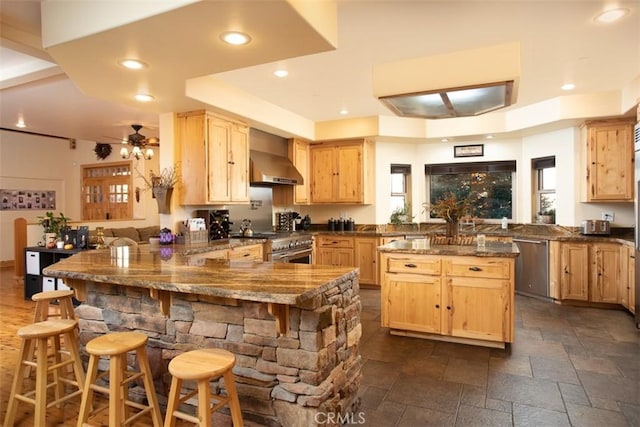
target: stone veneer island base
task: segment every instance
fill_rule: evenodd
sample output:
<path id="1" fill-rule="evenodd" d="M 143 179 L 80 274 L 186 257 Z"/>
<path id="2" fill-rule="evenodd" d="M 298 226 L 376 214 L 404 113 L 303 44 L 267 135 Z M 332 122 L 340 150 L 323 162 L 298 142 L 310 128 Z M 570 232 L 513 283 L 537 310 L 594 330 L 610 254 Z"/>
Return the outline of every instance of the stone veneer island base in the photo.
<path id="1" fill-rule="evenodd" d="M 358 390 L 361 378 L 361 357 L 359 353 L 359 341 L 362 333 L 360 319 L 361 306 L 357 270 L 343 269 L 314 292 L 308 292 L 295 303 L 286 305 L 287 319 L 278 318 L 280 323 L 288 323 L 287 333 L 280 335 L 271 303 L 224 296 L 226 290 L 209 286 L 198 292 L 192 283 L 186 292 L 179 292 L 171 287 L 147 280 L 136 285 L 131 264 L 136 257 L 131 257 L 128 269 L 122 271 L 117 281 L 124 284 L 108 283 L 108 276 L 94 276 L 102 282 L 87 280 L 87 274 L 78 274 L 82 266 L 95 261 L 80 253 L 76 259 L 50 267 L 48 274 L 67 278 L 67 282 L 78 287 L 84 302 L 75 309 L 80 322 L 80 339 L 83 346 L 94 337 L 113 331 L 141 331 L 149 336 L 148 351 L 160 404 L 165 406 L 171 378 L 167 368 L 169 361 L 179 353 L 200 348 L 225 348 L 236 355 L 236 365 L 233 370 L 244 419 L 270 426 L 304 426 L 325 425 L 331 419 L 354 417 L 359 405 Z M 205 269 L 211 273 L 233 278 L 232 270 L 259 269 L 271 264 L 207 260 L 206 265 L 192 268 L 195 277 Z M 170 289 L 170 311 L 168 317 L 161 312 L 155 291 L 159 288 Z M 306 279 L 328 273 L 315 266 L 292 265 Z M 264 292 L 269 292 L 269 274 L 258 275 L 263 281 Z M 282 290 L 277 284 L 270 287 L 276 299 Z M 276 264 L 277 272 L 289 271 L 288 264 Z M 159 264 L 157 269 L 165 274 L 169 264 Z M 183 268 L 182 263 L 174 261 L 175 271 Z M 216 386 L 224 388 L 222 379 Z M 250 298 L 258 299 L 252 290 Z M 231 294 L 239 293 L 236 286 Z"/>

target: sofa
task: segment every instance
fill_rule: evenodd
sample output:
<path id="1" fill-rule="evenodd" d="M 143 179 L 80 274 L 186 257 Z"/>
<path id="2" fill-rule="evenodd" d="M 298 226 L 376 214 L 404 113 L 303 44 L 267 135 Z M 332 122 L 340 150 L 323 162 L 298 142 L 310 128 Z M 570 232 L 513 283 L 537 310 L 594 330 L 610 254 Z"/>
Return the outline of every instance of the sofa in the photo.
<path id="1" fill-rule="evenodd" d="M 113 240 L 113 238 L 126 237 L 140 244 L 149 243 L 149 237 L 159 236 L 160 230 L 160 226 L 148 226 L 139 228 L 133 227 L 111 228 L 104 228 L 104 233 L 105 241 Z M 89 231 L 89 243 L 95 243 L 97 238 L 95 229 Z"/>

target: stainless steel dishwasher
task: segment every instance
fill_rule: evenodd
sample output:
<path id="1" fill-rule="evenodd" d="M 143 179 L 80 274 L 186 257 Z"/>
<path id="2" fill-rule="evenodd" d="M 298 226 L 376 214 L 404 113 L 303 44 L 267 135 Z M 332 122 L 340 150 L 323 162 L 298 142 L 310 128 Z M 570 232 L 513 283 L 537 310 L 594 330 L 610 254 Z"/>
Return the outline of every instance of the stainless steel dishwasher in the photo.
<path id="1" fill-rule="evenodd" d="M 515 272 L 515 292 L 519 294 L 546 299 L 550 298 L 549 288 L 548 255 L 548 240 L 540 239 L 534 239 L 514 238 L 513 242 L 517 244 L 520 254 L 516 259 Z"/>

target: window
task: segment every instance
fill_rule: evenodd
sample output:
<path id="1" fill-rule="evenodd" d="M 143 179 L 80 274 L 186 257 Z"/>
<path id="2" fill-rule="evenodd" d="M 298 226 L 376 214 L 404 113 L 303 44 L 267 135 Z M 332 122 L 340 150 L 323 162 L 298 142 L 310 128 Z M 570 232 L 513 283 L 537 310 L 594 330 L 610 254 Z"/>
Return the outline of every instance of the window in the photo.
<path id="1" fill-rule="evenodd" d="M 474 209 L 468 215 L 484 219 L 500 219 L 504 217 L 513 218 L 513 205 L 516 165 L 516 161 L 496 161 L 494 162 L 474 162 L 425 165 L 425 172 L 428 183 L 427 187 L 428 191 L 427 199 L 431 205 L 448 193 L 454 193 L 458 199 L 466 198 L 471 200 Z"/>
<path id="2" fill-rule="evenodd" d="M 394 212 L 397 209 L 401 209 L 406 205 L 411 205 L 411 165 L 395 165 L 391 164 L 391 194 L 390 213 Z"/>
<path id="3" fill-rule="evenodd" d="M 82 194 L 83 220 L 125 219 L 132 218 L 131 190 L 132 186 L 131 165 L 129 161 L 108 164 L 92 165 L 83 165 L 82 170 Z"/>
<path id="4" fill-rule="evenodd" d="M 555 216 L 556 202 L 556 179 L 555 156 L 532 159 L 532 169 L 534 176 L 535 201 L 533 205 L 538 213 L 548 215 Z"/>

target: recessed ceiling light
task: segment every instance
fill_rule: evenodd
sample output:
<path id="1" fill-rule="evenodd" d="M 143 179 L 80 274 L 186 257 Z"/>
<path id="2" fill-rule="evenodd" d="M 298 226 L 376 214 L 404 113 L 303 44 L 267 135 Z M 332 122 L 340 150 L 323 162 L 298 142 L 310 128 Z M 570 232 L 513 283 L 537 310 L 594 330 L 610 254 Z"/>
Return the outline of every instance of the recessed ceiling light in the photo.
<path id="1" fill-rule="evenodd" d="M 444 142 L 449 142 L 449 139 L 445 137 L 444 139 L 443 137 L 441 141 Z"/>
<path id="2" fill-rule="evenodd" d="M 243 45 L 247 44 L 251 41 L 251 37 L 249 35 L 239 32 L 231 31 L 220 34 L 220 38 L 225 42 L 232 45 Z"/>
<path id="3" fill-rule="evenodd" d="M 486 135 L 486 137 L 484 138 L 489 139 L 493 139 L 494 137 L 494 135 L 489 134 L 491 135 Z"/>
<path id="4" fill-rule="evenodd" d="M 611 23 L 616 21 L 620 19 L 629 13 L 629 9 L 623 8 L 616 8 L 614 9 L 610 9 L 602 12 L 595 17 L 594 21 L 601 23 Z"/>
<path id="5" fill-rule="evenodd" d="M 571 83 L 566 83 L 561 86 L 561 89 L 566 91 L 573 90 L 575 88 L 575 84 Z"/>
<path id="6" fill-rule="evenodd" d="M 122 66 L 129 69 L 136 70 L 147 68 L 148 66 L 147 64 L 143 62 L 136 59 L 132 59 L 128 58 L 124 59 L 119 62 Z"/>
<path id="7" fill-rule="evenodd" d="M 135 95 L 135 99 L 138 101 L 143 102 L 149 102 L 155 99 L 154 98 L 152 95 L 141 93 L 139 93 Z"/>
<path id="8" fill-rule="evenodd" d="M 349 113 L 350 112 L 346 109 L 341 109 L 339 113 L 342 115 L 348 115 Z"/>
<path id="9" fill-rule="evenodd" d="M 275 71 L 274 70 L 274 75 L 281 78 L 288 76 L 288 71 L 283 69 L 279 69 Z"/>
<path id="10" fill-rule="evenodd" d="M 26 125 L 22 119 L 20 119 L 15 125 L 16 127 L 21 128 L 26 128 Z"/>

